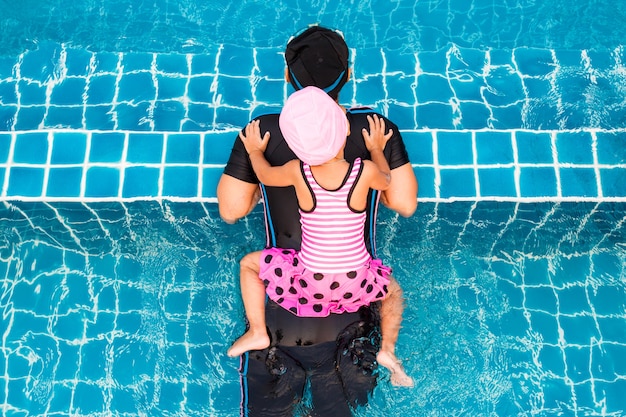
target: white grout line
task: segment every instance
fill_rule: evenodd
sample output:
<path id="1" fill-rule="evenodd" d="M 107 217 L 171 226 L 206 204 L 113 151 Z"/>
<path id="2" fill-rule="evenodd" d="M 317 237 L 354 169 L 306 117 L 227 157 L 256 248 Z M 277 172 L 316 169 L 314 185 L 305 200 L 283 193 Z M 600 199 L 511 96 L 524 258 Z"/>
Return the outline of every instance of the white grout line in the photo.
<path id="1" fill-rule="evenodd" d="M 107 198 L 86 198 L 86 174 L 90 167 L 105 167 L 119 170 L 119 182 L 117 196 L 111 197 L 113 200 L 134 201 L 136 198 L 123 198 L 123 191 L 126 168 L 133 167 L 159 168 L 158 190 L 156 196 L 139 199 L 187 201 L 213 201 L 208 197 L 203 197 L 203 174 L 206 169 L 215 169 L 214 175 L 219 175 L 225 164 L 204 164 L 204 145 L 212 133 L 220 134 L 224 132 L 183 132 L 187 134 L 199 135 L 200 143 L 199 161 L 190 163 L 167 163 L 166 158 L 170 132 L 162 133 L 162 153 L 160 162 L 155 163 L 127 162 L 129 134 L 138 135 L 144 134 L 157 135 L 152 131 L 141 132 L 121 131 L 116 132 L 124 135 L 124 145 L 120 162 L 89 162 L 92 136 L 94 132 L 111 132 L 80 129 L 50 129 L 52 130 L 15 132 L 9 133 L 11 140 L 7 161 L 0 163 L 6 170 L 0 196 L 1 201 L 18 200 L 71 201 L 107 201 Z M 552 163 L 519 163 L 517 132 L 529 132 L 546 135 L 546 131 L 510 130 L 501 131 L 509 134 L 513 153 L 513 162 L 484 164 L 478 164 L 477 130 L 453 130 L 424 129 L 418 131 L 431 133 L 433 164 L 412 164 L 413 168 L 432 169 L 434 173 L 433 196 L 427 197 L 418 197 L 420 201 L 446 202 L 457 201 L 491 201 L 514 202 L 561 201 L 626 201 L 626 196 L 605 197 L 602 190 L 601 169 L 626 169 L 626 164 L 599 164 L 598 159 L 598 132 L 605 132 L 601 129 L 589 129 L 592 139 L 593 163 L 579 164 L 559 162 L 559 158 L 557 146 L 558 134 L 566 131 L 548 131 L 551 141 Z M 462 134 L 472 133 L 472 163 L 449 166 L 445 166 L 445 170 L 471 169 L 474 173 L 475 192 L 473 196 L 465 197 L 441 197 L 441 166 L 438 160 L 439 151 L 438 134 L 442 132 L 452 132 Z M 164 173 L 166 167 L 189 167 L 198 169 L 198 186 L 195 197 L 185 198 L 163 195 Z M 86 146 L 84 160 L 79 163 L 52 165 L 51 160 L 55 134 L 66 132 L 86 134 Z M 572 168 L 593 169 L 598 192 L 596 196 L 576 196 L 562 197 L 560 168 Z M 8 196 L 11 169 L 19 167 L 30 167 L 44 169 L 44 181 L 41 195 L 33 198 L 25 196 Z M 51 167 L 58 168 L 82 167 L 83 175 L 81 182 L 79 196 L 54 198 L 46 195 Z M 523 196 L 520 184 L 521 168 L 551 168 L 555 171 L 556 185 L 556 193 L 552 196 L 547 195 L 532 197 Z M 41 164 L 15 163 L 13 157 L 16 141 L 20 134 L 27 134 L 33 132 L 47 134 L 48 146 L 46 162 Z M 505 169 L 514 169 L 515 196 L 481 196 L 479 171 Z M 418 132 L 415 130 L 407 130 L 403 132 Z M 495 132 L 491 128 L 484 131 Z M 233 132 L 235 128 L 225 131 Z"/>

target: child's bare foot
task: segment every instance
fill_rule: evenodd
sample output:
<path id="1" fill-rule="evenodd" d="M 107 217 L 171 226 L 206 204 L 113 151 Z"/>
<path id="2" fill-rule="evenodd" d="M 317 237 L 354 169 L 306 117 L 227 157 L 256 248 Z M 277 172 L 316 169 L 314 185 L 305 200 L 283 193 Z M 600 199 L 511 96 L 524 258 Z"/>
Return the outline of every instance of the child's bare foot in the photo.
<path id="1" fill-rule="evenodd" d="M 414 387 L 414 382 L 412 378 L 406 374 L 400 362 L 393 353 L 385 351 L 380 351 L 377 355 L 377 362 L 381 365 L 387 368 L 391 373 L 391 378 L 390 378 L 392 385 L 397 386 L 410 387 Z"/>
<path id="2" fill-rule="evenodd" d="M 228 349 L 227 354 L 230 357 L 237 357 L 250 350 L 260 350 L 268 347 L 270 343 L 269 337 L 265 329 L 261 332 L 253 332 L 249 330 L 232 344 L 233 345 Z"/>

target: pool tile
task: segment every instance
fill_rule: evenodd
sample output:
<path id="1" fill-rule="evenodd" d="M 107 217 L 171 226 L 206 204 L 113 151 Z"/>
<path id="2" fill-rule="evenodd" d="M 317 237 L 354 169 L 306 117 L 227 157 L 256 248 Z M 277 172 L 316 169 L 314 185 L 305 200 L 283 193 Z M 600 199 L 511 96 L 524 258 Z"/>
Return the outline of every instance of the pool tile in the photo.
<path id="1" fill-rule="evenodd" d="M 87 88 L 87 97 L 86 104 L 107 104 L 113 102 L 116 89 L 116 84 L 117 80 L 115 75 L 97 75 L 90 78 Z"/>
<path id="2" fill-rule="evenodd" d="M 198 167 L 165 167 L 163 174 L 163 185 L 162 196 L 173 196 L 190 198 L 198 195 Z"/>
<path id="3" fill-rule="evenodd" d="M 568 315 L 574 315 L 578 313 L 586 313 L 591 314 L 592 312 L 588 300 L 587 289 L 581 285 L 576 285 L 563 288 L 557 290 L 557 296 L 559 300 L 559 309 L 560 313 Z"/>
<path id="4" fill-rule="evenodd" d="M 590 315 L 585 315 L 581 313 L 574 317 L 561 315 L 559 319 L 560 324 L 563 330 L 563 336 L 567 344 L 585 345 L 589 344 L 591 340 L 599 340 L 601 336 L 596 325 L 594 318 Z M 587 359 L 590 352 L 586 352 Z"/>
<path id="5" fill-rule="evenodd" d="M 596 174 L 594 170 L 589 168 L 560 168 L 559 172 L 561 181 L 561 185 L 562 195 L 565 197 L 594 197 L 598 195 L 596 180 Z"/>
<path id="6" fill-rule="evenodd" d="M 118 101 L 127 101 L 131 103 L 137 103 L 146 100 L 154 100 L 156 96 L 156 90 L 154 81 L 151 74 L 148 72 L 140 72 L 136 73 L 124 74 L 119 83 Z"/>
<path id="7" fill-rule="evenodd" d="M 454 93 L 447 79 L 441 75 L 425 74 L 418 75 L 416 90 L 416 94 L 417 102 L 420 103 L 435 102 L 448 103 L 454 95 Z"/>
<path id="8" fill-rule="evenodd" d="M 212 198 L 216 197 L 216 193 L 218 181 L 224 168 L 206 168 L 202 170 L 202 197 L 207 198 Z"/>
<path id="9" fill-rule="evenodd" d="M 387 107 L 387 117 L 399 126 L 411 126 L 415 125 L 415 121 L 416 111 L 414 107 L 412 107 L 390 103 Z"/>
<path id="10" fill-rule="evenodd" d="M 557 196 L 556 175 L 554 169 L 550 167 L 533 167 L 529 168 L 520 168 L 520 195 L 527 197 L 552 197 Z"/>
<path id="11" fill-rule="evenodd" d="M 9 153 L 12 139 L 12 135 L 8 133 L 0 133 L 0 164 L 6 163 L 8 160 Z"/>
<path id="12" fill-rule="evenodd" d="M 202 130 L 209 130 L 214 122 L 215 116 L 215 109 L 204 105 L 188 104 L 188 116 L 191 120 L 185 122 L 193 123 L 194 128 L 188 129 L 197 131 Z"/>
<path id="13" fill-rule="evenodd" d="M 479 165 L 484 164 L 509 164 L 514 162 L 511 140 L 511 132 L 504 132 L 486 131 L 484 132 L 476 132 L 475 137 L 477 157 L 477 162 Z"/>
<path id="14" fill-rule="evenodd" d="M 166 163 L 183 163 L 198 164 L 200 155 L 200 134 L 167 134 Z"/>
<path id="15" fill-rule="evenodd" d="M 253 49 L 234 45 L 224 45 L 219 56 L 219 70 L 221 74 L 227 74 L 231 76 L 237 76 L 246 77 L 251 75 L 251 70 L 254 66 L 252 51 Z"/>
<path id="16" fill-rule="evenodd" d="M 184 104 L 178 101 L 167 101 L 165 102 L 158 102 L 153 110 L 154 126 L 154 131 L 164 131 L 175 132 L 180 131 L 181 122 L 185 117 L 185 109 Z"/>
<path id="17" fill-rule="evenodd" d="M 156 70 L 160 72 L 185 76 L 188 74 L 187 56 L 183 54 L 166 53 L 162 53 L 156 55 Z"/>
<path id="18" fill-rule="evenodd" d="M 86 82 L 85 78 L 67 78 L 57 85 L 56 85 L 52 91 L 50 99 L 51 104 L 58 105 L 79 105 L 83 104 L 83 93 L 85 92 Z"/>
<path id="19" fill-rule="evenodd" d="M 433 156 L 432 149 L 433 135 L 429 132 L 417 132 L 402 132 L 403 143 L 404 142 L 412 164 L 433 164 Z"/>
<path id="20" fill-rule="evenodd" d="M 122 198 L 147 197 L 159 196 L 158 187 L 160 172 L 159 168 L 139 167 L 127 167 L 124 172 L 124 182 L 122 192 Z"/>
<path id="21" fill-rule="evenodd" d="M 357 89 L 355 96 L 356 102 L 364 106 L 376 107 L 376 103 L 387 98 L 387 94 L 385 90 L 384 81 L 383 77 L 378 75 L 374 75 L 368 78 L 368 89 Z"/>
<path id="22" fill-rule="evenodd" d="M 203 164 L 223 164 L 227 161 L 235 141 L 239 132 L 226 132 L 206 133 L 204 139 L 204 149 Z"/>
<path id="23" fill-rule="evenodd" d="M 155 55 L 151 53 L 137 52 L 129 52 L 122 55 L 122 65 L 125 73 L 127 74 L 133 71 L 147 71 L 151 69 L 153 60 Z"/>
<path id="24" fill-rule="evenodd" d="M 547 49 L 527 48 L 516 48 L 513 53 L 519 69 L 521 73 L 530 76 L 535 76 L 539 77 L 551 74 L 555 69 L 555 64 L 552 57 L 551 51 Z"/>
<path id="25" fill-rule="evenodd" d="M 115 127 L 115 123 L 112 116 L 114 112 L 112 105 L 99 105 L 95 106 L 90 106 L 85 109 L 85 113 L 86 123 L 85 128 L 89 130 L 95 130 L 112 131 Z"/>
<path id="26" fill-rule="evenodd" d="M 218 67 L 218 63 L 216 61 L 216 54 L 213 50 L 209 52 L 204 54 L 197 54 L 192 56 L 191 67 L 191 73 L 196 75 L 201 74 L 215 74 Z"/>
<path id="27" fill-rule="evenodd" d="M 608 51 L 593 50 L 589 50 L 585 52 L 590 60 L 591 66 L 594 70 L 603 72 L 608 70 L 612 70 L 616 65 L 615 58 L 614 54 Z"/>
<path id="28" fill-rule="evenodd" d="M 558 157 L 560 163 L 589 164 L 593 164 L 593 157 L 591 144 L 592 142 L 592 138 L 590 132 L 558 132 L 556 136 L 556 145 Z"/>
<path id="29" fill-rule="evenodd" d="M 157 82 L 157 100 L 180 99 L 184 98 L 185 96 L 187 81 L 187 77 L 178 77 L 158 75 L 156 76 Z"/>
<path id="30" fill-rule="evenodd" d="M 563 357 L 563 352 L 561 347 L 557 346 L 543 345 L 539 351 L 538 360 L 539 363 L 543 372 L 547 372 L 556 375 L 565 375 L 565 365 Z"/>
<path id="31" fill-rule="evenodd" d="M 256 102 L 272 103 L 276 103 L 280 106 L 285 100 L 285 81 L 281 79 L 277 80 L 259 79 L 254 92 L 254 98 Z"/>
<path id="32" fill-rule="evenodd" d="M 600 173 L 602 188 L 602 193 L 604 197 L 626 197 L 626 191 L 626 173 L 625 169 L 616 169 L 600 169 Z"/>
<path id="33" fill-rule="evenodd" d="M 415 77 L 417 65 L 416 58 L 415 54 L 403 53 L 394 54 L 385 54 L 386 62 L 386 72 L 401 72 L 403 75 L 414 79 Z"/>
<path id="34" fill-rule="evenodd" d="M 553 163 L 552 144 L 551 135 L 548 133 L 540 133 L 519 131 L 514 133 L 516 139 L 518 158 L 519 163 L 536 163 L 534 164 L 549 163 L 547 164 Z"/>
<path id="35" fill-rule="evenodd" d="M 220 102 L 232 106 L 244 108 L 249 108 L 252 100 L 251 89 L 251 84 L 249 78 L 236 78 L 228 76 L 219 76 L 218 79 L 217 90 L 217 94 L 221 96 Z"/>
<path id="36" fill-rule="evenodd" d="M 417 125 L 421 128 L 434 128 L 438 127 L 444 129 L 454 129 L 453 120 L 453 110 L 451 104 L 433 103 L 429 104 L 419 105 L 416 110 L 417 116 Z"/>
<path id="37" fill-rule="evenodd" d="M 366 49 L 361 49 L 356 52 L 356 58 L 352 58 L 354 62 L 353 75 L 356 79 L 362 79 L 371 75 L 377 74 L 381 74 L 384 66 L 383 57 L 379 48 L 364 48 Z"/>
<path id="38" fill-rule="evenodd" d="M 48 132 L 34 132 L 30 133 L 20 133 L 16 135 L 14 150 L 13 161 L 18 163 L 39 164 L 44 164 L 47 162 L 49 141 L 48 140 Z"/>
<path id="39" fill-rule="evenodd" d="M 17 106 L 4 106 L 0 108 L 0 129 L 4 131 L 11 131 L 17 111 Z"/>
<path id="40" fill-rule="evenodd" d="M 86 133 L 64 132 L 56 132 L 53 137 L 53 144 L 50 162 L 52 164 L 80 164 L 84 162 L 85 157 L 87 137 Z"/>
<path id="41" fill-rule="evenodd" d="M 71 77 L 72 76 L 80 76 L 84 77 L 88 74 L 90 66 L 90 62 L 93 54 L 86 50 L 77 48 L 67 48 L 66 51 L 66 55 L 65 64 L 67 72 L 66 75 Z"/>
<path id="42" fill-rule="evenodd" d="M 135 133 L 129 133 L 128 137 L 127 162 L 136 163 L 161 163 L 163 148 L 163 141 L 164 139 L 162 134 L 150 133 L 145 134 Z"/>
<path id="43" fill-rule="evenodd" d="M 544 343 L 558 345 L 558 323 L 554 315 L 544 311 L 536 311 L 536 309 L 543 307 L 541 302 L 545 300 L 535 300 L 534 297 L 536 297 L 538 293 L 548 291 L 544 288 L 526 288 L 526 294 L 530 293 L 533 299 L 526 303 L 526 307 L 535 310 L 530 313 L 530 320 L 532 331 L 537 333 L 541 338 Z"/>
<path id="44" fill-rule="evenodd" d="M 89 162 L 103 162 L 116 163 L 122 161 L 122 156 L 125 144 L 126 133 L 118 132 L 93 132 L 91 136 Z"/>
<path id="45" fill-rule="evenodd" d="M 119 191 L 120 172 L 118 168 L 100 167 L 91 167 L 86 171 L 85 184 L 85 198 L 97 198 L 118 197 Z"/>
<path id="46" fill-rule="evenodd" d="M 626 132 L 621 132 L 600 132 L 596 133 L 597 143 L 597 156 L 599 164 L 611 164 L 615 165 L 620 164 L 626 164 Z"/>
<path id="47" fill-rule="evenodd" d="M 623 288 L 615 285 L 600 285 L 591 292 L 589 292 L 589 298 L 594 307 L 594 310 L 597 315 L 618 315 L 625 311 L 626 311 L 626 294 L 623 290 Z"/>
<path id="48" fill-rule="evenodd" d="M 120 58 L 119 54 L 110 52 L 99 52 L 95 54 L 95 64 L 94 73 L 116 73 Z"/>
<path id="49" fill-rule="evenodd" d="M 216 93 L 212 91 L 215 80 L 215 76 L 194 76 L 189 79 L 188 92 L 188 98 L 193 102 L 199 102 L 212 103 Z"/>
<path id="50" fill-rule="evenodd" d="M 46 97 L 47 89 L 44 83 L 43 84 L 21 80 L 18 83 L 18 88 L 20 92 L 20 100 L 21 104 L 26 106 L 33 105 L 42 105 L 46 103 Z"/>
<path id="51" fill-rule="evenodd" d="M 516 197 L 517 195 L 515 184 L 515 172 L 514 168 L 484 169 L 478 168 L 478 175 L 480 187 L 480 195 L 483 197 Z"/>
<path id="52" fill-rule="evenodd" d="M 51 43 L 45 42 L 40 44 L 38 49 L 30 51 L 24 54 L 20 67 L 20 72 L 22 77 L 32 80 L 40 81 L 44 82 L 55 77 L 54 73 L 55 69 L 55 63 L 52 57 L 59 56 L 60 52 L 58 45 Z"/>
<path id="53" fill-rule="evenodd" d="M 48 109 L 49 110 L 45 119 L 45 124 L 49 126 L 54 126 L 58 128 L 65 128 L 78 129 L 82 128 L 82 117 L 83 111 L 82 107 L 63 107 L 53 106 Z"/>
<path id="54" fill-rule="evenodd" d="M 457 74 L 459 75 L 454 75 L 450 78 L 449 82 L 454 92 L 454 96 L 459 100 L 464 101 L 474 101 L 481 102 L 483 101 L 482 94 L 483 82 L 473 74 Z"/>
<path id="55" fill-rule="evenodd" d="M 528 96 L 533 98 L 549 96 L 555 95 L 552 93 L 553 87 L 548 79 L 539 78 L 541 79 L 529 78 L 524 78 L 523 83 L 526 89 Z M 548 106 L 552 105 L 543 101 L 543 100 L 539 103 L 539 100 L 535 99 L 532 101 L 537 101 L 539 105 L 540 104 L 544 104 Z M 536 114 L 541 115 L 540 112 Z"/>
<path id="56" fill-rule="evenodd" d="M 83 172 L 83 168 L 50 168 L 46 193 L 47 197 L 80 197 L 81 193 L 81 184 Z"/>
<path id="57" fill-rule="evenodd" d="M 434 168 L 428 167 L 414 167 L 413 170 L 417 179 L 419 188 L 418 193 L 418 200 L 421 198 L 436 198 L 435 183 L 435 173 Z"/>
<path id="58" fill-rule="evenodd" d="M 0 78 L 0 105 L 13 104 L 17 104 L 18 102 L 17 94 L 16 92 L 17 82 L 11 81 L 3 82 Z"/>
<path id="59" fill-rule="evenodd" d="M 14 167 L 10 171 L 10 179 L 7 191 L 7 196 L 41 197 L 42 195 L 44 176 L 44 168 Z"/>
<path id="60" fill-rule="evenodd" d="M 440 165 L 449 165 L 453 166 L 458 165 L 469 165 L 473 164 L 472 134 L 469 132 L 438 132 L 437 135 L 438 161 Z"/>
<path id="61" fill-rule="evenodd" d="M 472 197 L 476 195 L 474 176 L 474 171 L 471 169 L 441 169 L 440 174 L 441 181 L 440 188 L 440 194 L 441 198 L 464 197 Z"/>
<path id="62" fill-rule="evenodd" d="M 517 104 L 513 105 L 504 107 L 491 107 L 492 114 L 489 120 L 490 127 L 494 129 L 507 129 L 511 126 L 516 125 L 522 125 L 522 104 Z"/>
<path id="63" fill-rule="evenodd" d="M 116 130 L 145 131 L 151 130 L 150 117 L 150 103 L 146 102 L 135 104 L 120 103 L 115 107 L 114 111 L 117 121 Z"/>
<path id="64" fill-rule="evenodd" d="M 222 106 L 218 106 L 215 110 L 216 118 L 216 124 L 224 128 L 237 127 L 242 127 L 249 122 L 251 114 L 249 109 L 245 109 Z"/>
<path id="65" fill-rule="evenodd" d="M 479 129 L 487 125 L 489 118 L 490 120 L 491 114 L 489 108 L 484 103 L 468 102 L 462 102 L 459 104 L 459 108 L 462 118 L 461 116 L 462 127 L 465 129 Z"/>
<path id="66" fill-rule="evenodd" d="M 393 98 L 395 101 L 412 105 L 415 101 L 415 77 L 391 76 L 387 76 L 386 81 L 388 96 Z"/>
<path id="67" fill-rule="evenodd" d="M 284 62 L 283 48 L 257 48 L 256 53 L 256 63 L 258 67 L 258 73 L 264 77 L 284 82 L 285 60 Z"/>
<path id="68" fill-rule="evenodd" d="M 518 101 L 526 99 L 522 80 L 517 73 L 511 71 L 510 67 L 506 66 L 491 68 L 489 72 L 485 75 L 485 81 L 488 86 L 485 90 L 483 85 L 481 93 L 489 104 L 493 106 L 500 106 L 511 105 Z M 521 124 L 512 124 L 507 126 L 518 126 Z"/>
<path id="69" fill-rule="evenodd" d="M 43 106 L 35 106 L 33 107 L 20 107 L 19 111 L 14 110 L 9 121 L 10 123 L 6 125 L 7 129 L 5 130 L 10 130 L 13 122 L 13 115 L 18 119 L 14 129 L 18 131 L 26 130 L 30 130 L 39 126 L 43 123 L 43 120 L 46 113 L 46 108 Z M 0 110 L 0 125 L 2 124 L 3 116 L 3 110 Z"/>
<path id="70" fill-rule="evenodd" d="M 426 50 L 418 52 L 418 57 L 420 69 L 422 73 L 445 74 L 447 70 L 448 61 L 447 54 L 447 50 L 437 48 L 437 50 Z"/>

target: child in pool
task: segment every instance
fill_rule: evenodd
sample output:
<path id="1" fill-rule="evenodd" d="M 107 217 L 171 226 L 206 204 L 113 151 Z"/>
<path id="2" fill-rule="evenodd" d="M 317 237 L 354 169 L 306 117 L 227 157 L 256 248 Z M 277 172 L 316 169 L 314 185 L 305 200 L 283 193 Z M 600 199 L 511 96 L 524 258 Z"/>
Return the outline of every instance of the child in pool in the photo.
<path id="1" fill-rule="evenodd" d="M 373 160 L 369 161 L 358 158 L 351 165 L 342 157 L 349 126 L 343 109 L 323 91 L 315 87 L 307 87 L 291 94 L 280 115 L 279 124 L 286 141 L 298 158 L 278 167 L 272 167 L 263 156 L 270 134 L 261 135 L 258 121 L 251 122 L 240 135 L 259 181 L 270 186 L 294 186 L 298 200 L 302 229 L 302 241 L 301 250 L 270 248 L 248 254 L 241 261 L 241 290 L 249 328 L 228 350 L 228 356 L 235 357 L 247 351 L 263 349 L 270 345 L 265 323 L 265 295 L 296 315 L 310 317 L 325 317 L 332 313 L 355 312 L 361 307 L 376 301 L 391 302 L 387 294 L 400 289 L 397 282 L 390 278 L 391 270 L 378 259 L 373 259 L 365 247 L 363 229 L 366 214 L 365 209 L 369 189 L 385 190 L 391 182 L 390 169 L 382 151 L 392 134 L 391 130 L 385 135 L 385 122 L 376 116 L 368 117 L 370 131 L 363 130 L 364 140 Z M 395 356 L 395 343 L 385 343 L 385 325 L 400 326 L 385 316 L 381 318 L 382 348 L 376 360 L 391 371 L 393 385 L 412 386 L 413 382 Z"/>

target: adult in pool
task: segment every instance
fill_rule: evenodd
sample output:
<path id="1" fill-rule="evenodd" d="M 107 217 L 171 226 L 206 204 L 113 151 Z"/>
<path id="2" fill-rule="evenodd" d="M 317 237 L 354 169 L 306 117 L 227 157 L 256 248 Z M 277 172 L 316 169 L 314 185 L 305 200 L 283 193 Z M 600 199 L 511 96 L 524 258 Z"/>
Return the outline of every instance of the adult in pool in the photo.
<path id="1" fill-rule="evenodd" d="M 310 415 L 351 416 L 351 407 L 365 403 L 369 394 L 376 384 L 376 355 L 381 344 L 379 331 L 379 305 L 375 303 L 354 313 L 333 314 L 323 318 L 297 317 L 269 301 L 266 307 L 266 321 L 271 341 L 269 348 L 244 354 L 241 359 L 242 413 L 250 415 L 290 415 L 308 402 Z M 217 190 L 220 213 L 225 221 L 232 222 L 247 215 L 256 205 L 261 193 L 264 201 L 267 240 L 266 246 L 300 249 L 301 233 L 296 195 L 293 188 L 260 186 L 241 140 L 237 139 Z M 350 76 L 348 47 L 340 33 L 315 25 L 289 41 L 285 53 L 287 65 L 286 78 L 296 90 L 311 85 L 324 89 L 334 100 Z M 385 118 L 385 125 L 395 132 L 383 151 L 391 169 L 391 186 L 382 193 L 371 192 L 368 198 L 365 238 L 368 251 L 375 257 L 375 225 L 378 201 L 405 216 L 413 215 L 417 204 L 417 183 L 397 126 Z M 352 162 L 357 158 L 371 159 L 362 137 L 362 129 L 368 127 L 367 116 L 377 114 L 370 109 L 360 108 L 346 111 L 350 129 L 344 155 L 347 161 Z M 261 131 L 271 133 L 265 156 L 272 166 L 280 165 L 297 158 L 287 145 L 279 128 L 277 113 L 258 117 Z M 394 342 L 399 328 L 381 345 Z M 303 402 L 304 388 L 308 383 L 308 400 Z"/>

